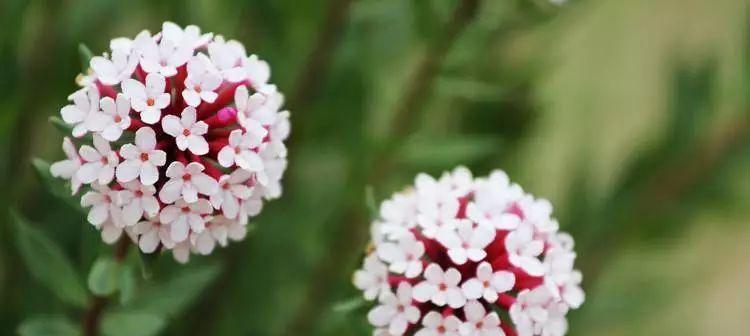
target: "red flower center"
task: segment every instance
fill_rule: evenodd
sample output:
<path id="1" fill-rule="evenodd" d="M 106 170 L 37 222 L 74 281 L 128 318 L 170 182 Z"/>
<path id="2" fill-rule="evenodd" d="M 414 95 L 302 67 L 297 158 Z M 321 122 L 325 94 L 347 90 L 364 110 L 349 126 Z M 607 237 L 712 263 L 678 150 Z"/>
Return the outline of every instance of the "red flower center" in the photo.
<path id="1" fill-rule="evenodd" d="M 145 161 L 144 162 L 149 160 L 149 154 L 147 153 L 141 153 L 140 157 L 141 161 Z"/>
<path id="2" fill-rule="evenodd" d="M 148 106 L 154 106 L 155 102 L 156 101 L 152 98 L 148 98 L 146 102 Z"/>

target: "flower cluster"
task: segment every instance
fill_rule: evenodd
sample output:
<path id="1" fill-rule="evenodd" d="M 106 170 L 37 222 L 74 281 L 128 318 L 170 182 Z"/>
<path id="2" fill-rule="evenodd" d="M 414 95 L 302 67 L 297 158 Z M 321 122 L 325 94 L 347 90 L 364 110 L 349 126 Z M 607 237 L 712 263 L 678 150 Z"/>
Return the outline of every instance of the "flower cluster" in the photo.
<path id="1" fill-rule="evenodd" d="M 375 335 L 457 336 L 531 335 L 560 336 L 567 332 L 566 312 L 579 307 L 585 301 L 581 286 L 581 273 L 573 268 L 576 256 L 571 236 L 558 231 L 558 223 L 551 218 L 552 206 L 548 201 L 528 195 L 516 184 L 512 184 L 504 172 L 495 170 L 488 178 L 474 178 L 466 168 L 458 168 L 451 173 L 446 173 L 438 180 L 423 174 L 417 176 L 414 188 L 397 194 L 382 203 L 379 218 L 372 225 L 373 247 L 365 258 L 363 268 L 354 274 L 354 284 L 364 292 L 364 298 L 379 302 L 368 314 L 369 322 L 376 327 Z M 510 321 L 502 321 L 502 310 L 508 314 Z"/>
<path id="2" fill-rule="evenodd" d="M 85 185 L 86 190 L 81 199 L 82 206 L 89 207 L 88 221 L 101 231 L 103 240 L 111 244 L 125 232 L 146 254 L 166 249 L 172 251 L 177 261 L 186 262 L 190 253 L 209 254 L 217 244 L 224 246 L 231 240 L 244 238 L 248 217 L 259 214 L 264 200 L 280 197 L 280 182 L 287 163 L 284 141 L 290 132 L 289 112 L 280 110 L 284 97 L 269 83 L 270 71 L 268 64 L 254 55 L 248 56 L 240 42 L 202 32 L 195 26 L 180 27 L 167 21 L 158 34 L 142 31 L 134 39 L 118 38 L 111 41 L 109 53 L 91 59 L 89 73 L 78 78 L 82 87 L 68 98 L 73 102 L 60 110 L 62 118 L 72 129 L 72 138 L 64 138 L 63 147 L 67 159 L 51 165 L 52 175 L 70 180 L 74 195 Z"/>

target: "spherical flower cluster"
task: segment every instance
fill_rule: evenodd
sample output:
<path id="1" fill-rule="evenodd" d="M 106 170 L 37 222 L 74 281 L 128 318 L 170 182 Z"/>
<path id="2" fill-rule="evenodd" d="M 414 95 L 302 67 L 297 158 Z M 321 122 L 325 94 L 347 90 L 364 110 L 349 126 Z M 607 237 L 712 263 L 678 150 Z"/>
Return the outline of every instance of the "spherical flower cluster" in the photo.
<path id="1" fill-rule="evenodd" d="M 86 190 L 81 199 L 82 206 L 89 208 L 88 221 L 101 231 L 103 240 L 109 243 L 117 241 L 124 231 L 145 253 L 171 249 L 177 261 L 186 262 L 190 253 L 209 254 L 216 246 L 244 238 L 248 218 L 259 214 L 264 200 L 280 197 L 280 182 L 287 163 L 284 141 L 290 132 L 289 112 L 280 110 L 284 98 L 269 81 L 270 73 L 269 65 L 254 55 L 248 56 L 240 42 L 202 32 L 195 26 L 180 27 L 167 21 L 158 34 L 142 31 L 134 39 L 118 38 L 111 41 L 109 53 L 90 59 L 90 72 L 79 78 L 80 89 L 68 98 L 73 102 L 60 110 L 63 121 L 71 126 L 73 138 L 64 138 L 63 147 L 67 159 L 51 165 L 51 174 L 70 181 L 74 195 L 84 186 Z"/>
<path id="2" fill-rule="evenodd" d="M 380 208 L 380 217 L 372 225 L 373 246 L 365 258 L 363 268 L 354 274 L 354 284 L 364 292 L 364 298 L 378 302 L 368 315 L 368 320 L 376 328 L 373 335 L 466 336 L 521 335 L 561 336 L 567 332 L 566 312 L 579 307 L 584 302 L 584 294 L 580 286 L 582 273 L 573 269 L 575 257 L 572 237 L 558 231 L 558 223 L 551 218 L 552 206 L 548 201 L 535 198 L 510 181 L 503 171 L 495 171 L 487 178 L 474 178 L 466 168 L 458 168 L 451 173 L 446 173 L 438 180 L 424 174 L 417 176 L 414 187 L 383 202 Z"/>

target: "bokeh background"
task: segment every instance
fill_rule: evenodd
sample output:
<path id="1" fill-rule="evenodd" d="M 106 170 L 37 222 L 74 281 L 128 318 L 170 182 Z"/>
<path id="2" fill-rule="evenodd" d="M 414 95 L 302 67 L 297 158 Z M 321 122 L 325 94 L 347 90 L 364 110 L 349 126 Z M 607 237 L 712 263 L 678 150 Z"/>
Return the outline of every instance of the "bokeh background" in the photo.
<path id="1" fill-rule="evenodd" d="M 9 212 L 14 208 L 58 245 L 72 262 L 83 284 L 96 255 L 111 253 L 78 211 L 56 195 L 33 170 L 30 159 L 58 160 L 62 135 L 46 121 L 64 105 L 81 67 L 77 45 L 85 43 L 98 54 L 113 36 L 135 36 L 141 29 L 159 30 L 162 20 L 195 25 L 240 41 L 272 64 L 273 80 L 286 95 L 293 125 L 284 197 L 269 204 L 254 222 L 256 229 L 244 240 L 180 267 L 167 255 L 154 262 L 152 278 L 135 285 L 135 304 L 109 304 L 107 312 L 142 309 L 159 320 L 104 318 L 110 335 L 137 335 L 149 320 L 164 335 L 369 335 L 364 313 L 350 280 L 368 239 L 369 203 L 378 202 L 410 183 L 417 172 L 436 174 L 464 164 L 480 176 L 500 167 L 533 194 L 551 199 L 562 228 L 574 234 L 588 302 L 569 315 L 572 335 L 746 335 L 750 311 L 750 27 L 748 2 L 741 0 L 584 0 L 555 5 L 543 0 L 236 0 L 151 1 L 81 0 L 5 0 L 0 2 L 0 212 L 0 334 L 15 334 L 23 321 L 51 317 L 70 330 L 79 324 L 81 311 L 60 301 L 33 277 L 20 254 Z"/>

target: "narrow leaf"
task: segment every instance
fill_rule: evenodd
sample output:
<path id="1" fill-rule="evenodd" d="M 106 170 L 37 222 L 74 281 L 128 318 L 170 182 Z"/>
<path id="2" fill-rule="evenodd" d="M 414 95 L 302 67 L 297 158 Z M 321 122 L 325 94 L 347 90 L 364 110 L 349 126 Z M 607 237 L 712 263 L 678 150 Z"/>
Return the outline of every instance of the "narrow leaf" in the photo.
<path id="1" fill-rule="evenodd" d="M 60 300 L 78 307 L 84 307 L 87 301 L 87 293 L 71 263 L 58 245 L 39 230 L 33 227 L 17 212 L 11 210 L 11 217 L 14 223 L 16 244 L 23 261 L 33 278 L 51 290 Z"/>
<path id="2" fill-rule="evenodd" d="M 140 290 L 138 294 L 133 298 L 131 302 L 122 307 L 120 311 L 129 312 L 148 313 L 160 316 L 171 317 L 178 315 L 196 299 L 220 273 L 221 267 L 217 264 L 210 264 L 202 266 L 193 266 L 185 268 L 180 272 L 170 279 Z"/>
<path id="3" fill-rule="evenodd" d="M 62 316 L 41 316 L 30 318 L 21 323 L 16 332 L 21 336 L 49 336 L 53 335 L 58 336 L 77 336 L 81 335 L 79 328 L 66 318 Z"/>
<path id="4" fill-rule="evenodd" d="M 332 309 L 334 312 L 339 313 L 346 314 L 360 309 L 366 306 L 368 302 L 361 296 L 356 296 L 358 297 L 351 298 L 344 301 L 339 302 L 334 305 Z"/>
<path id="5" fill-rule="evenodd" d="M 166 325 L 164 318 L 157 315 L 145 313 L 133 313 L 113 312 L 105 315 L 102 322 L 101 329 L 103 334 L 109 336 L 149 336 L 158 334 L 161 329 Z"/>
<path id="6" fill-rule="evenodd" d="M 90 49 L 85 45 L 86 44 L 81 43 L 78 48 L 79 52 L 79 56 L 81 61 L 82 70 L 83 74 L 87 72 L 90 66 L 90 61 L 93 56 L 94 56 Z"/>
<path id="7" fill-rule="evenodd" d="M 92 293 L 101 296 L 107 296 L 113 294 L 119 287 L 121 275 L 120 272 L 120 266 L 111 257 L 101 257 L 95 261 L 90 271 L 88 278 L 88 286 Z"/>
<path id="8" fill-rule="evenodd" d="M 120 273 L 120 303 L 124 305 L 131 301 L 135 295 L 136 287 L 136 277 L 134 268 L 131 264 L 123 267 Z"/>

